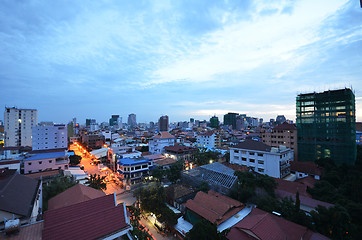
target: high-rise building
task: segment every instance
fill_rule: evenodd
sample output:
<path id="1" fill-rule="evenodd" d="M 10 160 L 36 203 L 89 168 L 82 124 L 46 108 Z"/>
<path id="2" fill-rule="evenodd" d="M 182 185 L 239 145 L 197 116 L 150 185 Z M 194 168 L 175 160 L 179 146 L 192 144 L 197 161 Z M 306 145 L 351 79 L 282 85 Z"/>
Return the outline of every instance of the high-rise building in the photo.
<path id="1" fill-rule="evenodd" d="M 12 108 L 5 108 L 4 116 L 4 120 L 5 144 L 6 147 L 13 146 L 32 146 L 32 127 L 36 125 L 38 120 L 37 117 L 37 109 L 18 109 L 14 107 Z"/>
<path id="2" fill-rule="evenodd" d="M 167 115 L 163 116 L 162 115 L 159 119 L 158 123 L 159 129 L 159 131 L 168 131 L 169 124 L 169 120 Z"/>
<path id="3" fill-rule="evenodd" d="M 35 150 L 56 149 L 59 148 L 67 148 L 68 146 L 68 142 L 67 125 L 63 124 L 55 124 L 51 122 L 42 122 L 32 128 L 32 149 Z"/>
<path id="4" fill-rule="evenodd" d="M 210 118 L 210 127 L 213 128 L 219 128 L 219 120 L 217 116 L 214 116 Z"/>
<path id="5" fill-rule="evenodd" d="M 118 124 L 119 115 L 112 115 L 109 121 L 109 126 L 119 125 Z"/>
<path id="6" fill-rule="evenodd" d="M 236 118 L 238 115 L 238 113 L 228 113 L 224 115 L 224 125 L 231 125 L 232 127 L 232 129 L 236 129 Z"/>
<path id="7" fill-rule="evenodd" d="M 131 128 L 133 128 L 137 126 L 136 118 L 136 114 L 131 113 L 130 115 L 129 113 L 128 120 L 128 126 Z"/>
<path id="8" fill-rule="evenodd" d="M 355 96 L 351 89 L 346 88 L 338 90 L 328 91 L 320 93 L 315 93 L 301 94 L 296 97 L 296 102 L 298 145 L 298 161 L 314 161 L 321 158 L 330 158 L 338 165 L 346 164 L 349 165 L 354 165 L 356 158 L 356 133 L 355 110 Z"/>

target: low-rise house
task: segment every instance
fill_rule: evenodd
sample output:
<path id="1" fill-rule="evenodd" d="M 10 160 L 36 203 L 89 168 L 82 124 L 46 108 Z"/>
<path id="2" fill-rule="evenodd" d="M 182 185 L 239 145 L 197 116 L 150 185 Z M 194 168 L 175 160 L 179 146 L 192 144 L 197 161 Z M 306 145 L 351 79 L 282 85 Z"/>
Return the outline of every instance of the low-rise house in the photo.
<path id="1" fill-rule="evenodd" d="M 38 216 L 42 211 L 42 184 L 41 180 L 36 180 L 17 173 L 16 170 L 0 169 L 0 229 L 4 229 L 4 221 L 5 219 L 9 220 L 14 218 L 19 219 L 21 224 L 25 224 L 32 223 L 36 221 Z"/>
<path id="2" fill-rule="evenodd" d="M 185 208 L 184 204 L 187 200 L 192 199 L 194 198 L 197 192 L 193 191 L 195 190 L 189 186 L 187 186 L 180 184 L 173 184 L 165 189 L 166 199 L 167 203 L 183 212 L 184 213 L 185 212 Z"/>
<path id="3" fill-rule="evenodd" d="M 44 228 L 42 234 L 42 240 L 52 240 L 75 239 L 79 240 L 98 239 L 118 239 L 126 234 L 129 239 L 134 239 L 129 235 L 129 231 L 133 229 L 128 216 L 125 204 L 124 203 L 117 205 L 115 193 L 105 196 L 59 208 L 45 212 L 44 217 Z"/>
<path id="4" fill-rule="evenodd" d="M 164 154 L 167 158 L 168 157 L 178 160 L 192 160 L 193 158 L 193 154 L 196 150 L 196 149 L 191 147 L 180 145 L 176 144 L 178 145 L 170 146 L 168 146 L 164 147 Z"/>
<path id="5" fill-rule="evenodd" d="M 155 167 L 159 167 L 163 169 L 167 169 L 170 168 L 171 165 L 177 162 L 178 161 L 172 158 L 166 158 L 164 159 L 158 160 L 153 162 L 153 164 Z"/>
<path id="6" fill-rule="evenodd" d="M 308 176 L 312 176 L 314 179 L 319 180 L 322 175 L 324 169 L 313 162 L 304 162 L 294 161 L 290 163 L 290 165 L 291 173 L 295 174 L 297 180 Z"/>
<path id="7" fill-rule="evenodd" d="M 164 151 L 164 147 L 171 146 L 172 146 L 175 144 L 176 140 L 176 138 L 168 132 L 162 131 L 152 137 L 152 140 L 149 141 L 149 152 L 152 154 L 162 154 Z"/>
<path id="8" fill-rule="evenodd" d="M 20 172 L 20 164 L 21 166 L 20 160 L 8 159 L 2 159 L 4 160 L 0 160 L 0 168 L 7 169 L 15 169 L 19 174 Z"/>
<path id="9" fill-rule="evenodd" d="M 48 200 L 48 210 L 51 210 L 60 208 L 87 201 L 93 199 L 105 196 L 107 195 L 102 191 L 86 186 L 82 184 L 77 184 L 72 187 L 59 194 Z"/>
<path id="10" fill-rule="evenodd" d="M 138 158 L 142 156 L 142 152 L 136 150 L 134 146 L 124 146 L 122 147 L 112 147 L 113 153 L 114 154 L 116 154 L 117 158 Z"/>
<path id="11" fill-rule="evenodd" d="M 24 147 L 20 146 L 22 147 L 0 147 L 0 160 L 9 159 L 14 159 L 20 157 L 21 155 L 31 151 L 32 150 L 31 147 Z"/>
<path id="12" fill-rule="evenodd" d="M 256 172 L 261 174 L 265 174 L 272 177 L 279 178 L 284 178 L 290 174 L 290 161 L 292 163 L 294 154 L 292 149 L 287 148 L 283 146 L 276 148 L 257 141 L 247 139 L 234 146 L 230 148 L 230 163 L 243 165 L 249 167 Z"/>
<path id="13" fill-rule="evenodd" d="M 26 157 L 22 160 L 24 165 L 23 164 L 24 174 L 25 174 L 44 171 L 55 170 L 59 169 L 63 170 L 68 169 L 69 165 L 69 160 L 68 153 L 65 151 L 61 151 L 59 152 L 53 152 L 39 153 L 31 155 Z"/>
<path id="14" fill-rule="evenodd" d="M 121 177 L 125 182 L 129 184 L 133 184 L 142 181 L 143 178 L 149 176 L 150 172 L 153 168 L 153 163 L 150 159 L 144 158 L 133 159 L 129 158 L 118 159 L 117 169 Z"/>
<path id="15" fill-rule="evenodd" d="M 186 209 L 185 219 L 194 224 L 201 219 L 205 219 L 211 223 L 216 224 L 219 232 L 231 227 L 251 212 L 251 208 L 246 208 L 244 204 L 238 201 L 213 191 L 209 189 L 208 193 L 200 191 L 196 194 L 195 198 L 187 201 L 185 205 Z"/>
<path id="16" fill-rule="evenodd" d="M 308 183 L 298 182 L 293 182 L 281 179 L 274 178 L 278 185 L 275 191 L 276 197 L 280 199 L 285 198 L 291 198 L 295 203 L 296 199 L 296 195 L 298 191 L 299 195 L 300 205 L 300 209 L 308 213 L 314 210 L 319 206 L 323 206 L 327 208 L 333 206 L 333 204 L 332 204 L 311 198 L 313 197 L 307 192 L 307 187 L 311 187 Z"/>
<path id="17" fill-rule="evenodd" d="M 261 240 L 280 239 L 301 240 L 299 239 L 308 240 L 312 240 L 317 239 L 321 240 L 325 240 L 330 239 L 318 233 L 312 231 L 306 227 L 302 226 L 287 220 L 279 216 L 274 215 L 257 208 L 253 208 L 251 212 L 245 217 L 231 228 L 230 232 L 227 235 L 227 239 L 232 240 Z"/>

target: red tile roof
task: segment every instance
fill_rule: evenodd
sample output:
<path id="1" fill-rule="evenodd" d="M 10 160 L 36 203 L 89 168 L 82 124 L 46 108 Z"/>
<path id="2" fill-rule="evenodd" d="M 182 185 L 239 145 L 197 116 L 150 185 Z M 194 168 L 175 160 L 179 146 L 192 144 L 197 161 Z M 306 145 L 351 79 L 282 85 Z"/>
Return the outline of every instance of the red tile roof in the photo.
<path id="1" fill-rule="evenodd" d="M 159 133 L 158 134 L 153 136 L 153 138 L 158 138 L 162 139 L 167 138 L 176 138 L 168 132 L 164 131 L 163 131 Z"/>
<path id="2" fill-rule="evenodd" d="M 156 160 L 154 162 L 155 165 L 165 166 L 170 165 L 177 162 L 177 160 L 170 158 L 164 158 L 166 159 Z"/>
<path id="3" fill-rule="evenodd" d="M 113 194 L 94 199 L 49 211 L 45 212 L 44 219 L 43 240 L 53 240 L 74 239 L 81 240 L 96 239 L 128 228 L 129 226 L 126 222 L 124 209 L 124 205 L 122 204 L 115 206 L 115 198 Z"/>
<path id="4" fill-rule="evenodd" d="M 271 148 L 271 146 L 270 146 L 258 141 L 247 139 L 239 143 L 234 147 L 230 147 L 233 148 L 243 149 L 250 150 L 261 151 L 270 152 Z"/>
<path id="5" fill-rule="evenodd" d="M 76 184 L 76 185 L 70 188 L 50 199 L 49 198 L 48 205 L 48 210 L 51 210 L 63 207 L 93 199 L 107 195 L 102 191 L 86 186 L 82 184 Z"/>
<path id="6" fill-rule="evenodd" d="M 208 132 L 198 134 L 201 136 L 211 136 L 215 133 L 210 131 Z"/>
<path id="7" fill-rule="evenodd" d="M 296 194 L 297 190 L 301 196 L 311 197 L 311 196 L 307 191 L 307 185 L 300 182 L 294 182 L 276 178 L 274 178 L 274 179 L 278 185 L 277 186 L 277 190 L 280 190 Z"/>
<path id="8" fill-rule="evenodd" d="M 235 200 L 213 191 L 209 189 L 209 193 L 205 193 L 201 191 L 197 193 L 194 199 L 192 201 L 191 199 L 186 202 L 185 207 L 189 209 L 212 223 L 216 223 L 218 225 L 225 221 L 240 211 L 246 206 L 240 202 Z"/>
<path id="9" fill-rule="evenodd" d="M 196 149 L 191 147 L 180 145 L 175 145 L 173 146 L 168 146 L 164 147 L 164 150 L 178 153 L 182 153 L 186 152 L 195 151 Z"/>
<path id="10" fill-rule="evenodd" d="M 294 124 L 290 124 L 286 122 L 283 123 L 278 125 L 273 128 L 273 130 L 297 130 L 296 125 Z"/>
<path id="11" fill-rule="evenodd" d="M 305 162 L 295 161 L 291 161 L 290 166 L 291 171 L 303 172 L 303 173 L 315 175 L 321 176 L 324 169 L 313 162 Z"/>
<path id="12" fill-rule="evenodd" d="M 298 240 L 302 239 L 306 240 L 317 239 L 324 240 L 329 239 L 321 235 L 313 232 L 307 228 L 303 226 L 297 224 L 284 219 L 280 217 L 266 212 L 255 207 L 251 212 L 251 213 L 238 223 L 232 227 L 231 231 L 228 233 L 227 237 L 229 240 L 244 239 L 274 240 Z"/>
<path id="13" fill-rule="evenodd" d="M 42 238 L 43 221 L 41 221 L 39 222 L 33 223 L 28 225 L 22 226 L 21 227 L 19 232 L 15 234 L 8 235 L 2 236 L 5 237 L 0 239 L 8 240 L 25 240 L 23 239 L 30 240 L 41 240 Z M 3 235 L 3 233 L 0 234 Z"/>

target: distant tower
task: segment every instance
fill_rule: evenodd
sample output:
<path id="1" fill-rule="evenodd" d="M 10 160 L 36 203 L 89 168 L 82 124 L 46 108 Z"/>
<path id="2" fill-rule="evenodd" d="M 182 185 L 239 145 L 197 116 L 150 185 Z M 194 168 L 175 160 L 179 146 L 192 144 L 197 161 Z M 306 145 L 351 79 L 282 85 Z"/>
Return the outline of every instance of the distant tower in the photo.
<path id="1" fill-rule="evenodd" d="M 278 115 L 276 119 L 276 123 L 279 124 L 281 124 L 285 122 L 286 120 L 285 116 L 283 115 Z"/>
<path id="2" fill-rule="evenodd" d="M 159 127 L 159 131 L 168 131 L 169 121 L 168 117 L 166 114 L 165 116 L 161 116 L 158 122 Z"/>
<path id="3" fill-rule="evenodd" d="M 229 114 L 225 114 L 224 117 L 224 123 L 222 124 L 227 125 L 231 125 L 232 127 L 232 129 L 236 129 L 236 117 L 240 114 L 236 113 L 227 113 Z"/>
<path id="4" fill-rule="evenodd" d="M 5 147 L 15 146 L 32 146 L 32 127 L 37 125 L 37 109 L 18 109 L 14 107 L 12 108 L 5 108 L 4 117 Z"/>
<path id="5" fill-rule="evenodd" d="M 128 126 L 131 128 L 133 128 L 137 126 L 136 118 L 136 114 L 132 113 L 130 115 L 129 113 L 128 120 Z"/>

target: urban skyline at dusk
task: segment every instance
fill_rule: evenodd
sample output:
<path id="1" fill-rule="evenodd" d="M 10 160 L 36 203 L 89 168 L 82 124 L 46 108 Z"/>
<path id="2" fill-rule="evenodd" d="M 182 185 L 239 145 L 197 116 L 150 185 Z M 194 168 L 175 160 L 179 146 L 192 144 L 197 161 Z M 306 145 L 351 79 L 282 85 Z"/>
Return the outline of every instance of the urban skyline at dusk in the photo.
<path id="1" fill-rule="evenodd" d="M 69 122 L 75 116 L 81 124 L 88 118 L 94 118 L 99 122 L 108 121 L 112 114 L 119 114 L 125 123 L 129 113 L 136 113 L 138 122 L 157 121 L 161 115 L 169 115 L 170 122 L 186 121 L 191 118 L 207 120 L 215 114 L 222 122 L 222 116 L 228 112 L 244 113 L 249 116 L 263 118 L 265 122 L 281 114 L 294 121 L 296 96 L 301 93 L 316 92 L 352 87 L 356 97 L 356 121 L 362 121 L 362 96 L 361 65 L 362 33 L 361 29 L 362 16 L 359 1 L 276 1 L 272 3 L 264 3 L 257 1 L 216 1 L 178 2 L 164 1 L 155 3 L 147 2 L 120 2 L 98 1 L 85 4 L 81 1 L 63 1 L 59 2 L 37 1 L 24 2 L 4 1 L 0 3 L 0 54 L 0 75 L 1 87 L 0 107 L 34 108 L 38 110 L 39 121 Z"/>

